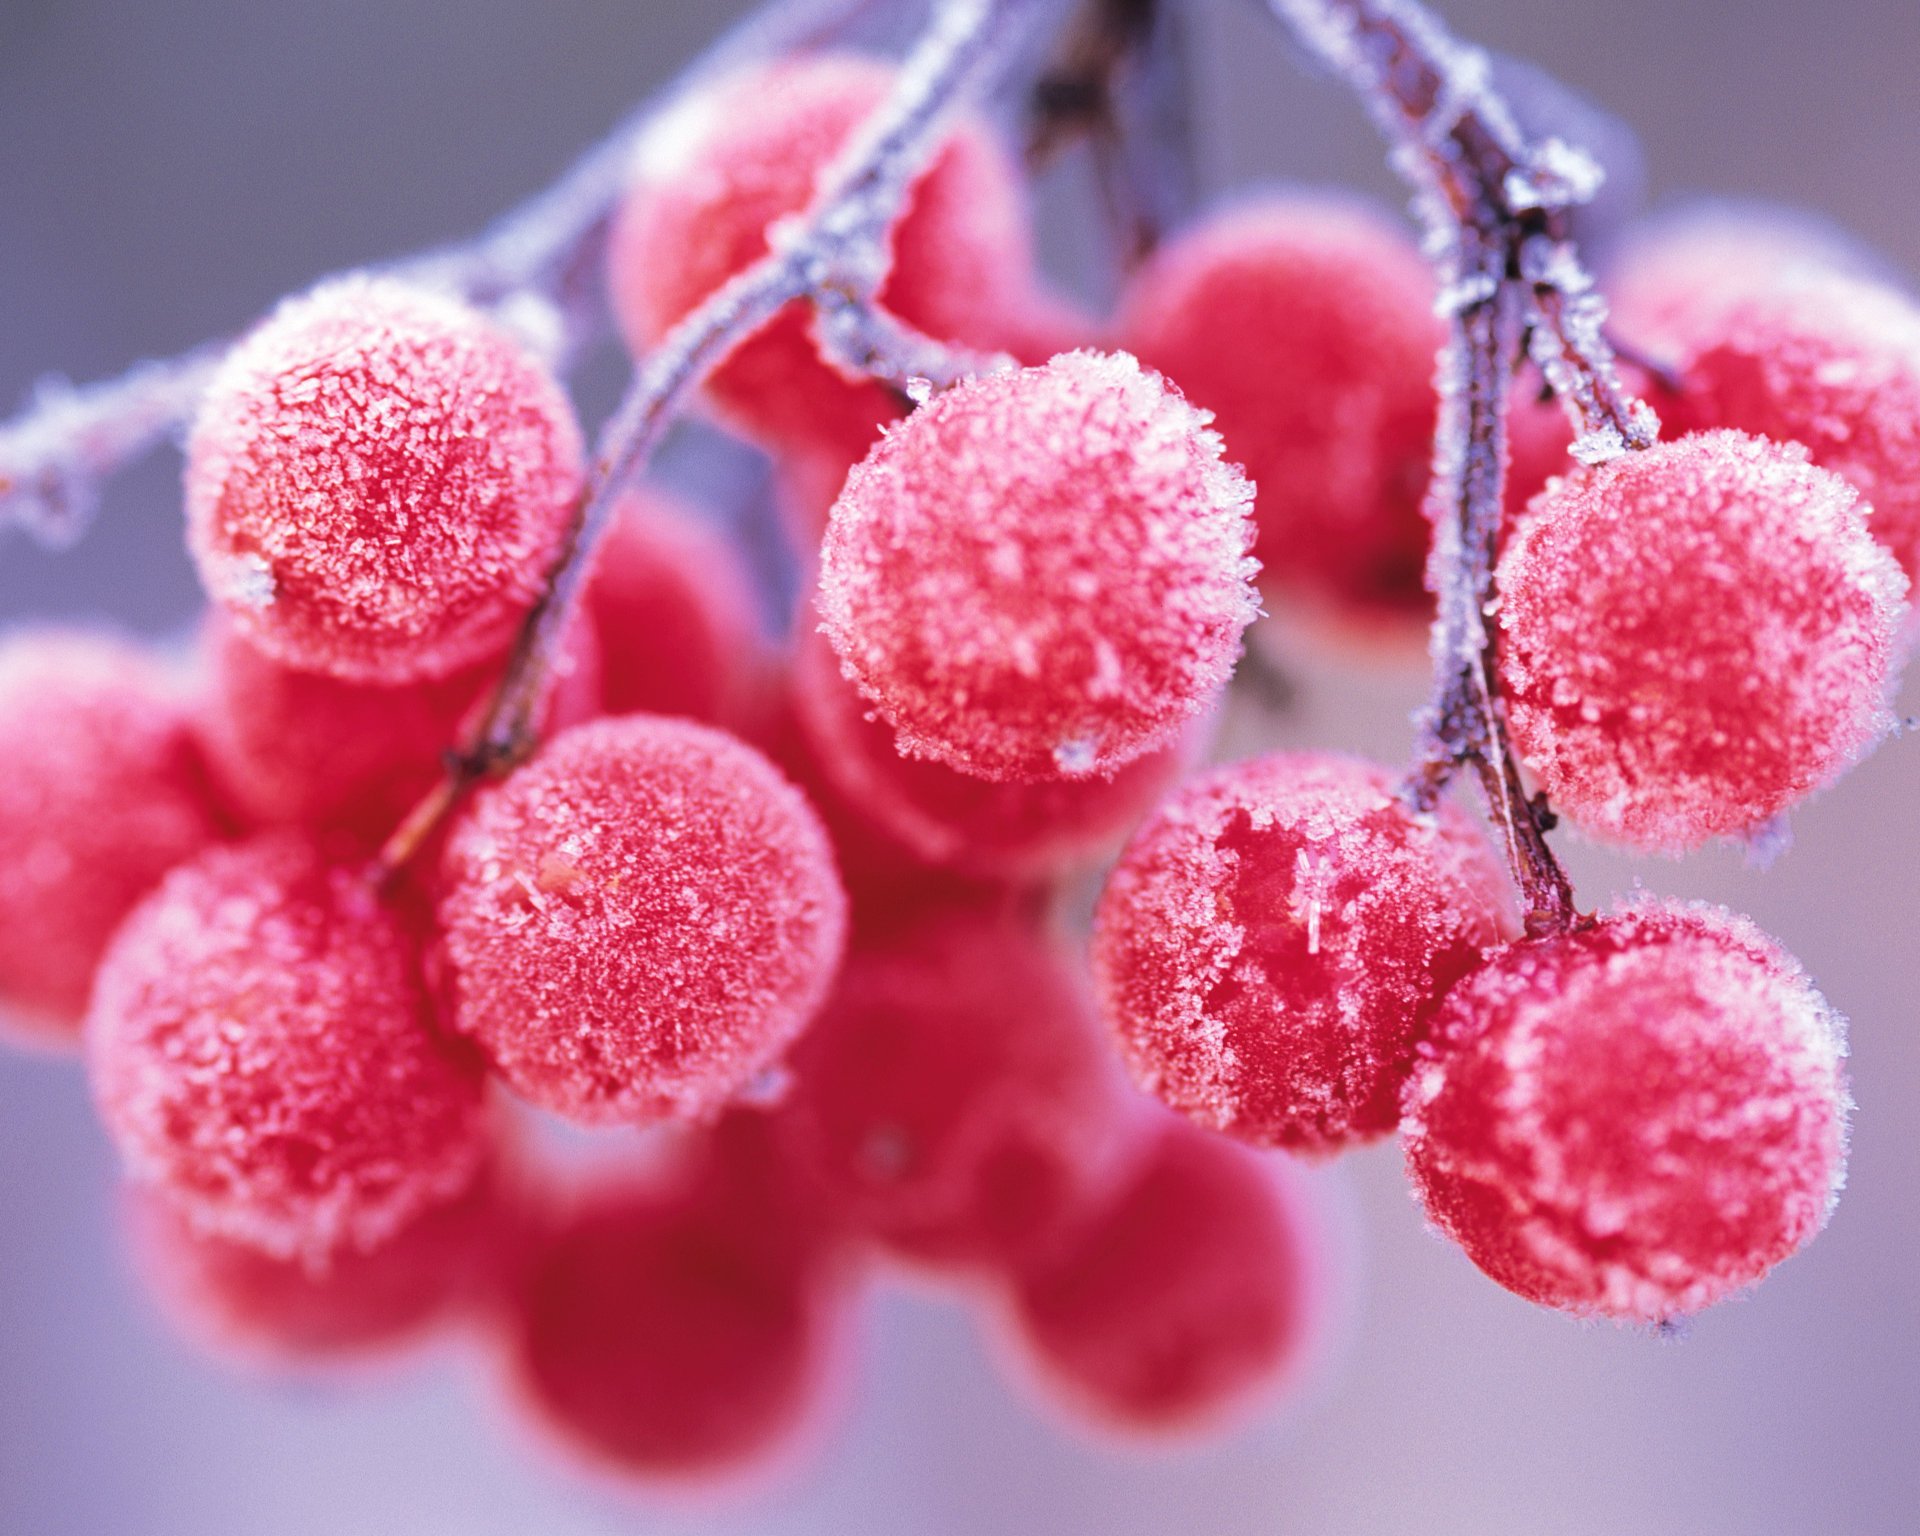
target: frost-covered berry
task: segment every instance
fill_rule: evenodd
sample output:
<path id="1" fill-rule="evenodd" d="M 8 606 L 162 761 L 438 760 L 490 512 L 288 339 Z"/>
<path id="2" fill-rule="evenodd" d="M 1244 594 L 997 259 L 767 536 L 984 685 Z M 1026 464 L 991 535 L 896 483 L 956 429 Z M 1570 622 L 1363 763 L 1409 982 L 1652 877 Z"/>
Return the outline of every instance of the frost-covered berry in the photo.
<path id="1" fill-rule="evenodd" d="M 940 1265 L 1001 1264 L 1028 1259 L 1057 1245 L 1075 1218 L 1092 1208 L 1123 1170 L 1129 1124 L 1126 1089 L 1113 1071 L 1082 988 L 1063 952 L 1031 922 L 993 909 L 934 913 L 883 943 L 853 949 L 832 997 L 792 1056 L 793 1088 L 779 1111 L 797 1166 L 809 1174 L 840 1221 L 904 1256 Z"/>
<path id="2" fill-rule="evenodd" d="M 1722 431 L 1689 436 L 1615 459 L 1560 482 L 1535 501 L 1498 565 L 1499 664 L 1514 744 L 1556 806 L 1593 834 L 1638 847 L 1684 851 L 1714 836 L 1752 831 L 1845 769 L 1889 724 L 1885 700 L 1906 583 L 1894 562 L 1870 537 L 1852 488 L 1808 461 L 1804 449 Z"/>
<path id="3" fill-rule="evenodd" d="M 1662 414 L 1678 430 L 1735 429 L 1806 446 L 1814 463 L 1843 477 L 1869 505 L 1868 530 L 1898 559 L 1910 578 L 1920 572 L 1920 304 L 1891 286 L 1824 272 L 1785 280 L 1713 307 L 1710 318 L 1674 332 L 1679 389 Z"/>
<path id="4" fill-rule="evenodd" d="M 199 1230 L 165 1195 L 150 1189 L 131 1189 L 123 1213 L 137 1268 L 159 1308 L 180 1332 L 207 1349 L 246 1365 L 270 1367 L 321 1364 L 380 1355 L 420 1342 L 488 1287 L 496 1222 L 489 1179 L 483 1174 L 468 1193 L 429 1210 L 372 1249 L 331 1252 L 320 1265 L 274 1255 L 242 1242 Z"/>
<path id="5" fill-rule="evenodd" d="M 70 1043 L 85 1005 L 96 964 L 119 922 L 171 867 L 199 851 L 220 834 L 206 779 L 190 730 L 187 706 L 159 668 L 130 644 L 102 634 L 44 630 L 16 632 L 0 644 L 0 735 L 8 742 L 6 771 L 0 774 L 0 1004 L 9 1026 L 46 1043 Z"/>
<path id="6" fill-rule="evenodd" d="M 1315 1241 L 1304 1198 L 1285 1181 L 1289 1171 L 1174 1119 L 1160 1128 L 1140 1170 L 1064 1254 L 1019 1276 L 1013 1309 L 1018 1335 L 1039 1377 L 1071 1406 L 1108 1425 L 1131 1431 L 1192 1432 L 1211 1429 L 1283 1386 L 1311 1339 L 1317 1302 Z"/>
<path id="7" fill-rule="evenodd" d="M 1386 1134 L 1398 1121 L 1398 1097 L 1434 1002 L 1503 935 L 1502 877 L 1477 829 L 1449 804 L 1430 816 L 1415 815 L 1395 794 L 1393 778 L 1380 766 L 1329 755 L 1278 754 L 1217 769 L 1179 789 L 1137 832 L 1102 893 L 1092 944 L 1099 1004 L 1140 1084 L 1192 1119 L 1257 1145 L 1325 1153 Z"/>
<path id="8" fill-rule="evenodd" d="M 893 65 L 861 55 L 828 52 L 753 67 L 699 89 L 647 134 L 637 155 L 633 183 L 615 219 L 608 265 L 615 313 L 636 355 L 650 349 L 679 319 L 767 251 L 770 229 L 810 205 L 824 172 L 864 119 L 882 104 L 896 79 Z M 1027 216 L 1017 170 L 983 123 L 964 118 L 912 190 L 890 238 L 890 267 L 878 295 L 883 307 L 934 337 L 989 349 L 1005 347 L 1010 321 L 1028 311 L 1032 261 Z M 820 358 L 807 308 L 796 303 L 734 352 L 707 382 L 707 394 L 737 426 L 770 445 L 824 447 L 850 461 L 901 408 L 898 398 L 874 382 L 849 380 Z"/>
<path id="9" fill-rule="evenodd" d="M 845 803 L 918 860 L 981 878 L 1044 880 L 1100 857 L 1131 829 L 1195 756 L 1197 732 L 1190 729 L 1177 744 L 1135 759 L 1108 776 L 1034 782 L 993 782 L 899 753 L 892 730 L 872 716 L 871 708 L 842 673 L 829 643 L 815 630 L 800 636 L 791 685 L 795 710 L 812 758 Z"/>
<path id="10" fill-rule="evenodd" d="M 685 720 L 632 714 L 565 731 L 501 784 L 482 792 L 450 838 L 443 864 L 440 915 L 449 1023 L 477 1043 L 508 1083 L 535 1103 L 585 1123 L 714 1111 L 777 1058 L 809 1020 L 831 983 L 844 937 L 845 901 L 825 833 L 804 797 L 760 754 L 729 735 Z"/>
<path id="11" fill-rule="evenodd" d="M 228 356 L 203 399 L 188 443 L 186 475 L 189 542 L 206 588 L 251 641 L 287 665 L 354 680 L 390 683 L 447 675 L 502 650 L 537 597 L 558 551 L 581 476 L 582 441 L 568 400 L 542 366 L 493 323 L 455 300 L 384 278 L 352 277 L 287 301 Z"/>
<path id="12" fill-rule="evenodd" d="M 1872 281 L 1891 277 L 1889 265 L 1843 229 L 1803 209 L 1752 201 L 1714 199 L 1686 204 L 1639 224 L 1603 273 L 1614 326 L 1630 341 L 1668 363 L 1692 339 L 1711 333 L 1724 309 L 1778 289 L 1840 277 Z"/>
<path id="13" fill-rule="evenodd" d="M 737 550 L 720 533 L 659 492 L 650 490 L 625 497 L 597 553 L 585 602 L 598 638 L 603 708 L 612 715 L 639 712 L 684 716 L 712 723 L 727 723 L 748 702 L 760 649 L 754 596 Z"/>
<path id="14" fill-rule="evenodd" d="M 801 1431 L 827 1383 L 842 1298 L 836 1274 L 817 1249 L 792 1244 L 778 1224 L 765 1221 L 762 1202 L 705 1184 L 669 1180 L 595 1189 L 536 1243 L 510 1305 L 506 1333 L 513 1374 L 538 1423 L 571 1449 L 618 1473 L 657 1478 L 710 1477 L 765 1460 Z"/>
<path id="15" fill-rule="evenodd" d="M 208 761 L 223 794 L 248 820 L 266 824 L 305 823 L 345 831 L 375 845 L 391 832 L 445 772 L 445 761 L 498 681 L 503 664 L 496 659 L 445 677 L 390 684 L 352 681 L 284 666 L 242 636 L 231 622 L 216 612 L 202 637 L 206 686 L 198 723 Z M 600 708 L 598 649 L 591 628 L 578 625 L 549 675 L 548 727 L 556 730 L 592 717 Z"/>
<path id="16" fill-rule="evenodd" d="M 1687 1314 L 1757 1281 L 1819 1231 L 1837 1194 L 1843 1170 L 1847 1108 L 1842 1024 L 1794 961 L 1745 920 L 1721 909 L 1643 899 L 1574 933 L 1506 948 L 1454 990 L 1438 1011 L 1428 1056 L 1408 1085 L 1405 1128 L 1408 1170 L 1430 1216 L 1491 1278 L 1532 1301 L 1585 1314 L 1652 1322 Z"/>
<path id="17" fill-rule="evenodd" d="M 433 1034 L 413 939 L 377 898 L 362 871 L 329 865 L 309 840 L 290 833 L 209 850 L 173 872 L 121 927 L 100 967 L 85 1027 L 89 1074 L 99 1112 L 133 1179 L 155 1187 L 203 1231 L 317 1265 L 340 1248 L 374 1249 L 432 1208 L 467 1190 L 489 1147 L 477 1075 Z"/>
<path id="18" fill-rule="evenodd" d="M 1166 243 L 1130 284 L 1120 327 L 1121 342 L 1214 416 L 1229 458 L 1242 464 L 1253 483 L 1263 585 L 1305 591 L 1350 612 L 1418 616 L 1431 607 L 1423 582 L 1430 527 L 1422 513 L 1434 425 L 1434 366 L 1444 329 L 1434 315 L 1432 273 L 1405 232 L 1361 203 L 1296 193 L 1270 194 L 1218 214 Z"/>
<path id="19" fill-rule="evenodd" d="M 1039 367 L 975 377 L 942 394 L 887 435 L 851 473 L 831 516 L 822 558 L 818 607 L 844 668 L 896 732 L 901 751 L 992 780 L 1037 780 L 1107 773 L 1172 742 L 1226 682 L 1256 608 L 1250 586 L 1248 487 L 1196 410 L 1128 355 L 1076 352 Z"/>

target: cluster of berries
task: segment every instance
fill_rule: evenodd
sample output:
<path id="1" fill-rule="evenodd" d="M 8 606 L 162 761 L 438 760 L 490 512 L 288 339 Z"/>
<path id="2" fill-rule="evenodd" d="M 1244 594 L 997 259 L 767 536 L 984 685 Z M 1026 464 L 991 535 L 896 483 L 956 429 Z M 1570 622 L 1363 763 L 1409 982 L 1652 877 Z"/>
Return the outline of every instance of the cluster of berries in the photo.
<path id="1" fill-rule="evenodd" d="M 441 775 L 569 542 L 584 470 L 566 396 L 522 344 L 472 309 L 385 278 L 345 279 L 288 302 L 231 353 L 201 407 L 187 453 L 188 539 L 213 602 L 191 687 L 113 640 L 18 634 L 0 654 L 0 716 L 17 748 L 0 792 L 0 991 L 45 1039 L 82 1039 L 100 1113 L 139 1189 L 130 1213 L 157 1289 L 202 1332 L 298 1357 L 387 1344 L 477 1310 L 540 1421 L 610 1465 L 659 1475 L 704 1472 L 761 1456 L 807 1417 L 865 1255 L 968 1278 L 1037 1372 L 1093 1418 L 1144 1428 L 1204 1425 L 1289 1374 L 1312 1330 L 1319 1263 L 1309 1210 L 1281 1164 L 1236 1143 L 1321 1156 L 1399 1131 L 1428 1214 L 1502 1285 L 1574 1312 L 1663 1321 L 1752 1283 L 1820 1227 L 1842 1174 L 1846 1105 L 1841 1024 L 1789 957 L 1731 913 L 1643 898 L 1549 936 L 1523 938 L 1486 833 L 1456 806 L 1419 811 L 1379 765 L 1287 753 L 1187 774 L 1265 594 L 1374 623 L 1421 615 L 1436 343 L 1430 276 L 1394 226 L 1349 203 L 1275 194 L 1179 234 L 1134 279 L 1112 324 L 1077 315 L 1036 279 L 1018 174 L 988 128 L 963 118 L 897 220 L 881 304 L 926 335 L 1013 360 L 917 403 L 826 362 L 799 304 L 736 349 L 706 382 L 705 406 L 776 459 L 810 593 L 785 650 L 767 646 L 734 550 L 658 492 L 634 493 L 599 552 L 578 622 L 548 671 L 542 746 L 472 798 L 397 876 L 372 854 Z M 1622 324 L 1676 368 L 1658 403 L 1686 434 L 1653 450 L 1577 465 L 1551 422 L 1516 431 L 1518 498 L 1498 574 L 1498 674 L 1516 747 L 1558 809 L 1596 836 L 1667 851 L 1759 831 L 1884 733 L 1907 579 L 1920 562 L 1920 309 L 1799 245 L 1695 228 L 1641 241 L 1621 269 Z M 613 310 L 638 352 L 759 254 L 892 81 L 882 63 L 823 53 L 713 82 L 648 136 L 609 246 Z M 663 1126 L 617 1174 L 568 1172 L 522 1104 L 582 1126 Z M 1132 834 L 1100 897 L 1084 978 L 1057 898 Z"/>

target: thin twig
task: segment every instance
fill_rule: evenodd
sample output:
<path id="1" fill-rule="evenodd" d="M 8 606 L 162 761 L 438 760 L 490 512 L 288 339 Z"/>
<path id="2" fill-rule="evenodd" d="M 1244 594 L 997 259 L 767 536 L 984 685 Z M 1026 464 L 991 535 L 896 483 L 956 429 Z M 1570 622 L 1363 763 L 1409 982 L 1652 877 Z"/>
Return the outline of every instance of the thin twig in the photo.
<path id="1" fill-rule="evenodd" d="M 544 303 L 557 324 L 557 363 L 563 363 L 590 341 L 604 320 L 599 277 L 610 214 L 628 177 L 634 145 L 651 124 L 686 93 L 747 62 L 827 40 L 873 4 L 873 0 L 773 0 L 722 37 L 665 94 L 639 107 L 550 186 L 463 244 L 381 265 L 377 270 L 460 294 L 481 307 L 512 314 L 515 303 L 532 297 Z M 180 430 L 232 342 L 203 345 L 174 358 L 143 362 L 115 379 L 78 387 L 54 379 L 42 383 L 26 410 L 0 426 L 0 532 L 16 527 L 51 545 L 67 545 L 83 533 L 108 481 Z"/>
<path id="2" fill-rule="evenodd" d="M 604 428 L 568 539 L 540 601 L 521 630 L 489 705 L 466 746 L 451 756 L 446 777 L 381 849 L 377 869 L 388 876 L 412 858 L 471 783 L 509 768 L 532 751 L 548 681 L 617 500 L 693 390 L 732 349 L 794 301 L 830 292 L 836 305 L 870 306 L 886 274 L 887 235 L 913 182 L 936 152 L 951 114 L 977 91 L 1041 0 L 941 0 L 925 33 L 903 64 L 893 90 L 822 178 L 814 205 L 773 232 L 772 249 L 686 316 L 640 365 L 619 407 Z"/>
<path id="3" fill-rule="evenodd" d="M 1416 805 L 1430 806 L 1459 766 L 1475 768 L 1525 901 L 1530 933 L 1562 930 L 1576 920 L 1570 883 L 1544 837 L 1553 820 L 1543 799 L 1527 797 L 1505 729 L 1488 623 L 1506 474 L 1505 416 L 1515 368 L 1526 347 L 1575 424 L 1575 455 L 1590 463 L 1653 443 L 1659 427 L 1653 412 L 1622 385 L 1605 332 L 1605 308 L 1570 241 L 1566 214 L 1598 189 L 1600 172 L 1584 154 L 1556 139 L 1528 141 L 1490 85 L 1487 57 L 1456 42 L 1417 0 L 1261 0 L 1354 87 L 1393 147 L 1393 164 L 1415 189 L 1415 204 L 1440 270 L 1449 337 L 1441 363 L 1442 397 L 1428 506 L 1436 529 L 1429 579 L 1439 599 L 1433 635 L 1434 689 L 1408 791 Z"/>

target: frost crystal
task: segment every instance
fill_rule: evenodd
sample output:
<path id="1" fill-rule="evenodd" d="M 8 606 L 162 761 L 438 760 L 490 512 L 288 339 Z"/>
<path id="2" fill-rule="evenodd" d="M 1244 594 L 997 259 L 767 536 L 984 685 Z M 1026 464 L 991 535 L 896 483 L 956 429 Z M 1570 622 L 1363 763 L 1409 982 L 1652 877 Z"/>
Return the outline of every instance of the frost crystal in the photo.
<path id="1" fill-rule="evenodd" d="M 1560 209 L 1587 203 L 1597 194 L 1606 177 L 1603 169 L 1591 156 L 1559 139 L 1550 137 L 1536 146 L 1526 167 L 1514 167 L 1506 175 L 1503 191 L 1513 210 Z"/>

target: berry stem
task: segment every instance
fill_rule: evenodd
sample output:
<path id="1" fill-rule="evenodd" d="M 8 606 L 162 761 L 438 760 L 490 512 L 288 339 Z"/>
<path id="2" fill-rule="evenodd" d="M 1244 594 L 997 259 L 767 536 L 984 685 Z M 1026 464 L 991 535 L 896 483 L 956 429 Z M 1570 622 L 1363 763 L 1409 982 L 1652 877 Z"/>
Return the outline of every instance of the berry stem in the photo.
<path id="1" fill-rule="evenodd" d="M 814 332 L 824 354 L 851 373 L 877 380 L 891 387 L 909 408 L 969 377 L 1014 364 L 1005 354 L 979 353 L 930 337 L 877 306 L 872 297 L 832 284 L 809 295 L 815 311 Z"/>
<path id="2" fill-rule="evenodd" d="M 603 536 L 625 485 L 646 461 L 693 390 L 733 348 L 793 301 L 830 295 L 833 310 L 869 311 L 886 272 L 886 238 L 913 182 L 937 149 L 950 114 L 980 87 L 1043 0 L 940 0 L 930 23 L 902 65 L 895 89 L 823 177 L 821 193 L 810 209 L 774 230 L 769 253 L 731 279 L 679 323 L 639 365 L 620 404 L 604 428 L 559 561 L 511 649 L 504 673 L 468 743 L 449 757 L 446 779 L 411 813 L 381 851 L 376 867 L 384 877 L 395 873 L 418 851 L 469 785 L 522 762 L 534 745 L 546 688 Z M 873 332 L 895 341 L 915 334 L 902 327 Z"/>
<path id="3" fill-rule="evenodd" d="M 1577 921 L 1570 882 L 1545 839 L 1553 818 L 1542 799 L 1527 797 L 1502 717 L 1489 623 L 1505 493 L 1507 407 L 1520 357 L 1530 353 L 1575 426 L 1575 455 L 1590 463 L 1656 441 L 1658 419 L 1621 384 L 1604 328 L 1605 308 L 1571 243 L 1566 214 L 1596 191 L 1601 173 L 1583 153 L 1555 139 L 1529 142 L 1490 85 L 1486 56 L 1457 42 L 1417 0 L 1262 0 L 1265 5 L 1351 84 L 1393 147 L 1392 164 L 1415 189 L 1415 205 L 1439 268 L 1449 333 L 1439 369 L 1441 403 L 1428 505 L 1436 533 L 1428 580 L 1438 599 L 1432 643 L 1436 679 L 1407 793 L 1416 806 L 1430 807 L 1459 766 L 1471 765 L 1478 776 L 1526 906 L 1529 933 L 1563 932 Z"/>
<path id="4" fill-rule="evenodd" d="M 773 0 L 727 33 L 662 95 L 639 107 L 552 184 L 466 243 L 381 266 L 378 271 L 459 294 L 484 309 L 498 309 L 531 296 L 551 305 L 559 322 L 561 362 L 581 350 L 603 326 L 599 276 L 611 213 L 627 181 L 633 148 L 650 125 L 688 91 L 745 62 L 830 40 L 875 2 L 871 0 Z M 107 482 L 171 437 L 192 414 L 232 342 L 221 339 L 167 359 L 141 362 L 116 378 L 78 387 L 56 379 L 39 384 L 27 409 L 0 425 L 0 531 L 17 527 L 49 546 L 64 547 L 83 534 Z"/>

